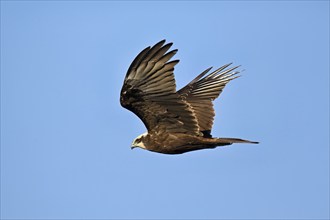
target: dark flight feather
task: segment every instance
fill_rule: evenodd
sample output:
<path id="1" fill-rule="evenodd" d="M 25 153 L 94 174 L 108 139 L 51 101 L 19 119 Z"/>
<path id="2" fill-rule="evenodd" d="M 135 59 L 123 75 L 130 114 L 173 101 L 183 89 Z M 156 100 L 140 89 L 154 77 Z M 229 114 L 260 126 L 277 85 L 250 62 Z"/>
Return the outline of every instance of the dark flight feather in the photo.
<path id="1" fill-rule="evenodd" d="M 179 62 L 178 60 L 170 61 L 168 60 L 176 53 L 177 49 L 169 52 L 170 53 L 166 53 L 172 44 L 172 43 L 162 46 L 165 41 L 161 41 L 152 48 L 148 47 L 140 53 L 130 66 L 125 78 L 123 87 L 121 93 L 121 105 L 133 112 L 143 121 L 148 130 L 147 131 L 164 129 L 168 132 L 174 132 L 185 133 L 195 135 L 199 134 L 197 120 L 189 104 L 182 100 L 176 92 L 176 86 L 173 73 L 175 65 Z"/>
<path id="2" fill-rule="evenodd" d="M 212 101 L 218 97 L 223 90 L 226 84 L 233 79 L 237 78 L 238 71 L 232 72 L 234 70 L 238 68 L 238 66 L 225 70 L 232 64 L 228 64 L 221 67 L 207 75 L 211 68 L 209 68 L 202 73 L 188 84 L 177 92 L 184 99 L 192 106 L 195 115 L 197 119 L 200 131 L 204 132 L 210 136 L 210 132 L 212 128 L 215 114 Z"/>

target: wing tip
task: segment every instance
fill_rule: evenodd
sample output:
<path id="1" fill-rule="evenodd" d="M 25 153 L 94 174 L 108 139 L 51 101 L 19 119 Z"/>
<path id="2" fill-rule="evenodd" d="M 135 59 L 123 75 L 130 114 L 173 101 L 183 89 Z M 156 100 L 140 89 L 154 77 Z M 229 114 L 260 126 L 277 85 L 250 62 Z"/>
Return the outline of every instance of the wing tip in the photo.
<path id="1" fill-rule="evenodd" d="M 178 49 L 174 49 L 169 52 L 176 54 L 178 51 Z"/>
<path id="2" fill-rule="evenodd" d="M 168 64 L 172 64 L 172 63 L 175 65 L 181 61 L 178 59 L 173 60 L 166 63 Z M 176 64 L 174 64 L 174 63 L 175 63 Z"/>
<path id="3" fill-rule="evenodd" d="M 155 44 L 156 45 L 164 45 L 166 43 L 166 39 L 162 39 L 162 40 Z M 172 46 L 173 44 L 173 42 L 169 42 L 165 45 L 169 45 Z"/>
<path id="4" fill-rule="evenodd" d="M 166 41 L 166 39 L 163 39 L 156 44 L 164 44 Z"/>

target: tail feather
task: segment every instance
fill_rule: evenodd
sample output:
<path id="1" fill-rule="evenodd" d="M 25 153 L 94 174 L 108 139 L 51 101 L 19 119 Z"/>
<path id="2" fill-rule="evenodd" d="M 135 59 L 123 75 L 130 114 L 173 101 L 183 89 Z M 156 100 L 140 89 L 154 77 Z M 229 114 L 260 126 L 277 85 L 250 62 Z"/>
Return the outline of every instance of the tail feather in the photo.
<path id="1" fill-rule="evenodd" d="M 217 138 L 216 141 L 217 139 L 217 143 L 221 145 L 222 144 L 226 144 L 241 143 L 259 144 L 259 142 L 246 140 L 237 138 Z"/>

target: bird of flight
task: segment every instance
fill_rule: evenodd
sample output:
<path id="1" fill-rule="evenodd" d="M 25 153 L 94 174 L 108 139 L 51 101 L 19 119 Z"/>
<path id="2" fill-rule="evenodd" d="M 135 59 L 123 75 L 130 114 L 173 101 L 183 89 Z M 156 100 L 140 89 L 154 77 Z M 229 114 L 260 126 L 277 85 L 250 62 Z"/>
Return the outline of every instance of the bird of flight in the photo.
<path id="1" fill-rule="evenodd" d="M 177 50 L 168 51 L 172 45 L 172 43 L 165 44 L 165 39 L 152 46 L 146 48 L 138 54 L 128 69 L 120 95 L 120 102 L 122 106 L 136 114 L 143 122 L 147 129 L 147 132 L 137 137 L 133 142 L 131 148 L 137 147 L 151 151 L 166 154 L 179 154 L 191 151 L 205 149 L 210 149 L 235 143 L 259 143 L 251 141 L 235 138 L 215 138 L 211 136 L 211 131 L 215 114 L 212 101 L 218 97 L 228 82 L 238 77 L 237 66 L 228 68 L 231 64 L 225 65 L 208 74 L 211 68 L 207 69 L 190 82 L 188 85 L 177 91 L 174 76 L 174 67 L 180 60 L 170 60 L 176 54 Z"/>

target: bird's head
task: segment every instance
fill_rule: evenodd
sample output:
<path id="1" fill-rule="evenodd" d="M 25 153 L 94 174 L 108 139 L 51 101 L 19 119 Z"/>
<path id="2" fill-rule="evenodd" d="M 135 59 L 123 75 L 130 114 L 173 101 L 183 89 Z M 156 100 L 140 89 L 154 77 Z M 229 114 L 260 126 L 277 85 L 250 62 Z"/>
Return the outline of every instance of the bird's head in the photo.
<path id="1" fill-rule="evenodd" d="M 137 147 L 144 149 L 146 149 L 146 148 L 143 141 L 144 138 L 147 134 L 147 132 L 144 133 L 140 135 L 136 138 L 135 138 L 133 142 L 132 141 L 131 149 L 133 149 Z"/>

